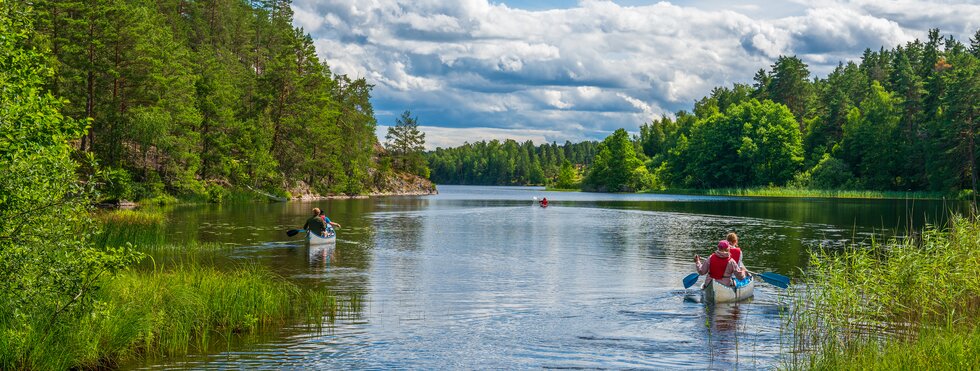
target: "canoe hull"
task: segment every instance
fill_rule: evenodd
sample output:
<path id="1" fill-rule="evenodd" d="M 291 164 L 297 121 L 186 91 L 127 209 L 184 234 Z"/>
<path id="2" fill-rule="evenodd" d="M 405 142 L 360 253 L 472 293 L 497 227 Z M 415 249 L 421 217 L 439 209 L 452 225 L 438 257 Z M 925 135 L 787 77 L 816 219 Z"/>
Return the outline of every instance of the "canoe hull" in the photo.
<path id="1" fill-rule="evenodd" d="M 312 246 L 318 246 L 332 244 L 336 243 L 336 233 L 328 233 L 327 237 L 319 236 L 311 233 L 307 233 L 307 239 L 308 243 Z"/>
<path id="2" fill-rule="evenodd" d="M 754 286 L 754 277 L 746 285 L 736 288 L 723 285 L 712 279 L 710 279 L 704 290 L 704 294 L 705 302 L 712 303 L 725 303 L 736 302 L 750 298 L 753 296 Z"/>

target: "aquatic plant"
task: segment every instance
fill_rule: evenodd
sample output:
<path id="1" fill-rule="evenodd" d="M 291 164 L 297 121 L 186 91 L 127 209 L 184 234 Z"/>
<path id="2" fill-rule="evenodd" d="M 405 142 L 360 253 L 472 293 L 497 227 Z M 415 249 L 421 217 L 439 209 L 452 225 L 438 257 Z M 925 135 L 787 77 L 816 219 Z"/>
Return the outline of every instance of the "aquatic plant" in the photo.
<path id="1" fill-rule="evenodd" d="M 95 220 L 101 224 L 101 231 L 94 236 L 96 246 L 122 246 L 128 243 L 138 246 L 149 246 L 162 244 L 165 240 L 165 216 L 163 212 L 157 209 L 142 209 L 138 210 L 123 210 L 103 211 L 95 214 Z"/>
<path id="2" fill-rule="evenodd" d="M 942 368 L 980 368 L 980 358 L 975 357 L 975 351 L 980 350 L 980 331 L 976 325 L 980 315 L 980 283 L 975 276 L 980 267 L 980 221 L 953 215 L 947 228 L 929 228 L 923 232 L 883 242 L 871 241 L 870 246 L 853 246 L 841 251 L 820 250 L 813 255 L 805 280 L 795 294 L 797 306 L 785 317 L 793 330 L 793 358 L 788 360 L 788 367 L 826 369 L 880 367 L 884 369 L 915 369 L 923 365 Z"/>
<path id="3" fill-rule="evenodd" d="M 53 369 L 115 367 L 126 361 L 206 351 L 217 340 L 254 332 L 264 328 L 279 328 L 288 323 L 301 323 L 318 328 L 348 314 L 356 307 L 328 292 L 301 289 L 295 284 L 258 265 L 243 265 L 229 271 L 222 271 L 210 266 L 186 262 L 164 268 L 147 271 L 129 270 L 107 281 L 95 295 L 95 310 L 69 324 L 65 323 L 49 332 L 39 331 L 43 323 L 18 328 L 10 327 L 7 317 L 0 321 L 0 368 Z"/>
<path id="4" fill-rule="evenodd" d="M 809 198 L 843 198 L 866 199 L 959 199 L 955 195 L 938 192 L 907 192 L 885 191 L 855 190 L 826 190 L 783 187 L 759 187 L 755 188 L 730 188 L 708 189 L 669 189 L 662 191 L 653 191 L 649 193 L 725 196 L 766 197 Z"/>

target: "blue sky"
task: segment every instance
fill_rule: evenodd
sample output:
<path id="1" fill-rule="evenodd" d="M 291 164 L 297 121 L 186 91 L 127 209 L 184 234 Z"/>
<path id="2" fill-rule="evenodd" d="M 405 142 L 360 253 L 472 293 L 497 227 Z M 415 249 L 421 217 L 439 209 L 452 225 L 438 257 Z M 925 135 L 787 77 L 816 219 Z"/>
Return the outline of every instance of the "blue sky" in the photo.
<path id="1" fill-rule="evenodd" d="M 337 72 L 364 78 L 376 86 L 372 95 L 381 134 L 404 109 L 413 111 L 423 126 L 429 147 L 458 145 L 466 141 L 506 138 L 539 142 L 600 139 L 621 127 L 633 132 L 652 118 L 686 109 L 716 86 L 750 81 L 756 70 L 768 67 L 780 55 L 799 55 L 816 75 L 824 75 L 841 60 L 856 59 L 865 48 L 892 47 L 924 36 L 934 26 L 965 41 L 980 27 L 980 3 L 976 1 L 852 0 L 764 1 L 680 0 L 659 2 L 638 0 L 603 1 L 599 0 L 492 1 L 482 0 L 293 0 L 295 24 L 311 34 L 321 57 Z"/>

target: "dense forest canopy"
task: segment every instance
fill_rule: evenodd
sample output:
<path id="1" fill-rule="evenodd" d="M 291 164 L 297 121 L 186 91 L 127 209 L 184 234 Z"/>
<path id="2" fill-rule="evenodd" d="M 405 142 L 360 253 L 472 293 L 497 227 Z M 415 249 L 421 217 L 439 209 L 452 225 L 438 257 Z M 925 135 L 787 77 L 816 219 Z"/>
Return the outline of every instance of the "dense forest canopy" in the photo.
<path id="1" fill-rule="evenodd" d="M 589 141 L 574 144 L 567 142 L 562 145 L 554 143 L 535 146 L 530 140 L 520 143 L 513 140 L 494 140 L 465 144 L 459 147 L 445 149 L 439 148 L 426 154 L 431 172 L 430 177 L 432 181 L 442 184 L 495 185 L 516 185 L 543 184 L 558 177 L 560 169 L 564 161 L 583 167 L 590 165 L 597 150 L 598 143 Z"/>
<path id="2" fill-rule="evenodd" d="M 584 188 L 602 190 L 634 190 L 639 183 L 654 189 L 685 188 L 736 188 L 782 186 L 821 189 L 853 189 L 954 192 L 977 189 L 977 126 L 980 119 L 980 31 L 966 44 L 932 29 L 925 41 L 916 40 L 892 49 L 866 50 L 859 61 L 842 63 L 826 77 L 813 77 L 804 61 L 794 56 L 780 56 L 769 69 L 756 72 L 754 83 L 715 88 L 690 110 L 659 118 L 641 126 L 638 135 L 631 139 L 638 150 L 617 144 L 619 163 L 643 161 L 652 178 L 644 180 L 642 172 L 627 177 L 633 166 L 621 166 L 616 172 L 619 181 L 600 180 L 609 169 L 593 167 L 586 171 Z M 471 184 L 541 184 L 557 175 L 546 169 L 544 177 L 514 177 L 512 166 L 480 167 L 479 177 L 460 175 L 488 156 L 484 146 L 466 145 L 457 148 L 436 150 L 428 155 L 436 182 Z M 523 161 L 513 155 L 505 158 L 509 164 Z M 592 158 L 573 161 L 578 164 L 590 164 Z M 529 142 L 520 148 L 534 148 Z"/>
<path id="3" fill-rule="evenodd" d="M 361 193 L 374 182 L 375 120 L 370 100 L 371 86 L 364 79 L 335 74 L 318 58 L 311 38 L 300 29 L 294 28 L 289 0 L 221 0 L 199 1 L 175 0 L 108 0 L 104 1 L 40 0 L 31 2 L 34 27 L 33 46 L 46 52 L 55 75 L 47 81 L 50 92 L 67 100 L 63 114 L 91 125 L 86 134 L 75 143 L 82 151 L 91 153 L 112 173 L 111 197 L 140 198 L 164 194 L 202 194 L 212 186 L 245 185 L 283 193 L 293 183 L 301 180 L 320 193 Z"/>

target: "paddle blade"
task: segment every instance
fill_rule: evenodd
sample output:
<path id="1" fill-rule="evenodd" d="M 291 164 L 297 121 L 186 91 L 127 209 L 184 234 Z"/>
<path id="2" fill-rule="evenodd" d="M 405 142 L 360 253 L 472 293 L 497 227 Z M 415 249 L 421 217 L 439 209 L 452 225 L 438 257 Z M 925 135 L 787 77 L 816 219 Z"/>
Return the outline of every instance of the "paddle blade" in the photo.
<path id="1" fill-rule="evenodd" d="M 299 229 L 300 230 L 294 229 L 286 232 L 287 236 L 292 237 L 301 232 L 305 232 L 305 230 Z"/>
<path id="2" fill-rule="evenodd" d="M 789 286 L 790 282 L 790 278 L 782 275 L 770 272 L 765 272 L 758 275 L 761 278 L 766 282 L 774 286 L 785 289 Z"/>
<path id="3" fill-rule="evenodd" d="M 685 289 L 689 288 L 695 284 L 700 276 L 696 273 L 691 273 L 683 279 L 683 284 Z"/>

